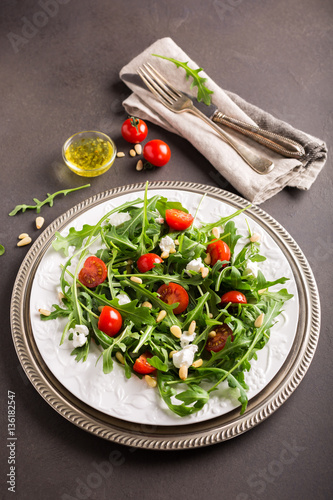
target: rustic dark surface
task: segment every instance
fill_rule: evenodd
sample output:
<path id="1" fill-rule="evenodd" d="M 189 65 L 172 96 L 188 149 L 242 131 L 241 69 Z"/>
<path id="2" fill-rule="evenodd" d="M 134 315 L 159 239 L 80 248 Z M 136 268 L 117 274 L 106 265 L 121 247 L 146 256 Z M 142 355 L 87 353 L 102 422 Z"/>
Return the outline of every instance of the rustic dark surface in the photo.
<path id="1" fill-rule="evenodd" d="M 46 193 L 85 184 L 86 180 L 71 173 L 61 164 L 61 144 L 74 132 L 86 129 L 103 130 L 114 138 L 120 150 L 128 148 L 120 137 L 120 126 L 125 117 L 121 102 L 130 93 L 118 76 L 120 68 L 157 38 L 169 35 L 221 85 L 297 127 L 332 144 L 332 37 L 333 5 L 330 0 L 267 0 L 172 1 L 44 0 L 1 0 L 0 68 L 1 136 L 1 181 L 0 242 L 7 250 L 0 258 L 2 319 L 0 359 L 1 399 L 1 499 L 14 498 L 6 483 L 9 470 L 7 441 L 7 390 L 16 393 L 16 499 L 157 499 L 192 498 L 194 492 L 198 498 L 246 500 L 251 499 L 327 499 L 333 496 L 331 467 L 332 453 L 332 331 L 332 168 L 330 160 L 309 192 L 287 189 L 262 205 L 263 209 L 280 222 L 300 245 L 315 273 L 322 301 L 322 327 L 318 348 L 308 373 L 293 395 L 272 417 L 245 434 L 227 442 L 197 450 L 165 452 L 134 450 L 107 442 L 81 430 L 57 414 L 39 395 L 22 372 L 13 345 L 9 322 L 10 299 L 15 277 L 28 248 L 16 248 L 17 234 L 28 231 L 35 239 L 39 233 L 33 226 L 35 214 L 31 212 L 7 217 L 17 203 L 29 203 L 34 196 L 43 199 Z M 48 224 L 64 212 L 87 197 L 113 187 L 149 180 L 177 180 L 198 182 L 234 191 L 189 143 L 152 125 L 149 138 L 162 138 L 168 142 L 173 153 L 169 166 L 140 175 L 134 168 L 135 161 L 128 157 L 118 161 L 106 175 L 91 180 L 91 187 L 57 200 L 52 208 L 44 207 L 42 213 Z M 289 465 L 282 460 L 289 445 Z"/>

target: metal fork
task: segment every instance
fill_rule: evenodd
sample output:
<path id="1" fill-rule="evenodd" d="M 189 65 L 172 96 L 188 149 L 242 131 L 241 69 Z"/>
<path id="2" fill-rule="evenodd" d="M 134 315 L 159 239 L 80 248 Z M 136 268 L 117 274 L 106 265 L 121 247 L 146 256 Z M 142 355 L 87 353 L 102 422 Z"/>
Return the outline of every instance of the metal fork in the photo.
<path id="1" fill-rule="evenodd" d="M 195 115 L 203 120 L 215 130 L 242 158 L 253 170 L 260 174 L 266 174 L 272 171 L 274 167 L 273 162 L 266 158 L 257 155 L 244 145 L 237 143 L 217 125 L 197 109 L 195 108 L 191 99 L 181 91 L 174 88 L 151 64 L 147 63 L 138 68 L 137 72 L 151 92 L 158 98 L 160 102 L 170 110 L 176 113 L 189 112 Z"/>

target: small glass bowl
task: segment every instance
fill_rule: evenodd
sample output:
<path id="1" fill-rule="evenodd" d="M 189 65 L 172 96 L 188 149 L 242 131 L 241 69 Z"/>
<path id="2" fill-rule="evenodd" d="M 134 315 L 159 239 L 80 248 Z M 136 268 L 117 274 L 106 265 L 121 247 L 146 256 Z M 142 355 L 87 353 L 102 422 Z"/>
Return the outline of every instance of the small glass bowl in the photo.
<path id="1" fill-rule="evenodd" d="M 117 151 L 116 146 L 110 137 L 103 133 L 96 131 L 82 131 L 71 136 L 64 144 L 62 150 L 63 160 L 70 170 L 78 175 L 86 177 L 93 177 L 101 175 L 108 171 L 114 162 Z"/>

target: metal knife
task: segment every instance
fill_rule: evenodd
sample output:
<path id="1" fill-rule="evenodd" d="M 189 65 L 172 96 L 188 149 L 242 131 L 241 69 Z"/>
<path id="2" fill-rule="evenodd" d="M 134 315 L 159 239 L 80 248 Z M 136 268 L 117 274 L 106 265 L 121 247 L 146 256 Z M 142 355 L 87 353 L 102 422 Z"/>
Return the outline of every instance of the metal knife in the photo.
<path id="1" fill-rule="evenodd" d="M 242 134 L 249 137 L 255 141 L 277 152 L 286 157 L 294 158 L 298 159 L 303 157 L 305 154 L 304 148 L 298 143 L 290 139 L 258 127 L 246 123 L 226 115 L 219 110 L 215 104 L 207 105 L 202 102 L 198 102 L 196 98 L 192 96 L 189 96 L 192 100 L 195 107 L 207 117 L 217 124 L 226 126 L 233 129 Z"/>

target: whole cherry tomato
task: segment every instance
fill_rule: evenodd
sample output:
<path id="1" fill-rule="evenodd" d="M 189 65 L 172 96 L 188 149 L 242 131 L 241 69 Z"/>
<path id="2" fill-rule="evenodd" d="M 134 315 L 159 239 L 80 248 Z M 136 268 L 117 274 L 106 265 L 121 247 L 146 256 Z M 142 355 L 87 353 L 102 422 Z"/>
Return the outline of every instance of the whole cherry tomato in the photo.
<path id="1" fill-rule="evenodd" d="M 165 218 L 166 222 L 170 228 L 175 230 L 180 231 L 184 230 L 190 227 L 194 219 L 192 215 L 180 210 L 176 209 L 167 209 L 165 213 Z"/>
<path id="2" fill-rule="evenodd" d="M 146 161 L 154 166 L 158 167 L 162 167 L 169 161 L 171 156 L 171 152 L 169 146 L 164 142 L 160 140 L 155 139 L 150 141 L 146 143 L 143 149 L 143 155 Z"/>
<path id="3" fill-rule="evenodd" d="M 179 303 L 177 307 L 173 311 L 174 314 L 181 314 L 187 308 L 189 301 L 189 297 L 187 291 L 180 285 L 172 282 L 167 285 L 165 284 L 161 285 L 157 291 L 160 296 L 160 299 L 167 304 L 170 305 L 177 303 Z"/>
<path id="4" fill-rule="evenodd" d="M 133 144 L 142 142 L 146 137 L 148 133 L 148 128 L 146 124 L 143 120 L 134 117 L 130 117 L 126 120 L 125 120 L 122 126 L 121 131 L 123 138 L 128 142 Z"/>
<path id="5" fill-rule="evenodd" d="M 156 254 L 152 253 L 148 253 L 139 257 L 137 261 L 137 266 L 140 273 L 144 273 L 154 268 L 154 265 L 163 262 L 162 258 Z"/>
<path id="6" fill-rule="evenodd" d="M 209 337 L 204 348 L 209 351 L 218 352 L 224 348 L 228 337 L 231 336 L 231 341 L 235 340 L 231 329 L 226 323 L 221 324 L 223 325 L 218 325 L 214 330 L 217 334 L 213 337 Z"/>
<path id="7" fill-rule="evenodd" d="M 146 352 L 140 355 L 136 360 L 133 367 L 133 370 L 141 374 L 149 374 L 155 371 L 157 369 L 150 365 L 149 362 L 146 360 L 154 356 L 148 351 L 146 351 Z"/>
<path id="8" fill-rule="evenodd" d="M 207 252 L 210 254 L 211 258 L 211 263 L 212 267 L 217 261 L 230 261 L 231 256 L 231 252 L 229 247 L 224 241 L 220 240 L 216 240 L 209 244 L 207 248 Z"/>
<path id="9" fill-rule="evenodd" d="M 231 303 L 236 304 L 240 303 L 241 304 L 247 304 L 247 300 L 244 294 L 238 291 L 229 291 L 222 295 L 221 299 L 221 303 L 223 304 L 227 304 L 231 302 Z"/>
<path id="10" fill-rule="evenodd" d="M 98 328 L 107 335 L 111 337 L 115 336 L 120 330 L 122 326 L 122 317 L 120 313 L 115 309 L 109 306 L 104 306 L 101 312 L 98 323 Z"/>
<path id="11" fill-rule="evenodd" d="M 82 269 L 80 270 L 78 279 L 85 287 L 92 288 L 104 282 L 107 276 L 107 268 L 104 262 L 100 259 L 95 256 L 92 256 L 87 258 Z"/>

